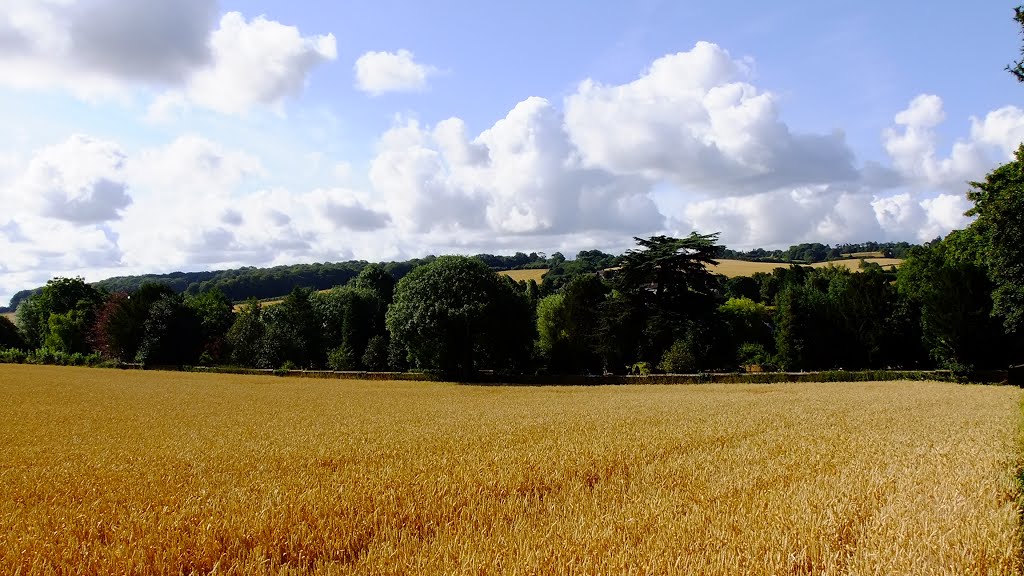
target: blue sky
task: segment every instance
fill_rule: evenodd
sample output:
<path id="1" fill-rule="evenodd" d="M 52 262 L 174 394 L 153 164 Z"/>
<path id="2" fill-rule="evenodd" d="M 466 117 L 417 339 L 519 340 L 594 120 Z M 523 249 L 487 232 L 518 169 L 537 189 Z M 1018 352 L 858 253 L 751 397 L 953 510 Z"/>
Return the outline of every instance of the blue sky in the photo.
<path id="1" fill-rule="evenodd" d="M 1011 5 L 938 2 L 929 4 L 780 2 L 754 8 L 737 2 L 520 2 L 506 6 L 466 1 L 293 2 L 190 0 L 6 0 L 0 24 L 0 193 L 0 302 L 55 275 L 81 274 L 91 281 L 113 275 L 349 259 L 397 259 L 448 252 L 623 250 L 637 234 L 715 232 L 732 248 L 771 247 L 809 241 L 926 240 L 965 225 L 965 184 L 1006 160 L 1024 136 L 1023 88 L 1002 69 L 1021 49 Z"/>

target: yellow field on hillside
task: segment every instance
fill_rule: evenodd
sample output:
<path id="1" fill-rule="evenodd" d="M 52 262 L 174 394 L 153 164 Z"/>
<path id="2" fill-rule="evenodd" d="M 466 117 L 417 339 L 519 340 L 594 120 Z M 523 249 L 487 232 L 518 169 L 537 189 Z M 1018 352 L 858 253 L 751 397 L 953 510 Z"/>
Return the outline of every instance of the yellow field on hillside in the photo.
<path id="1" fill-rule="evenodd" d="M 854 271 L 860 270 L 860 259 L 846 259 L 837 261 L 821 262 L 810 265 L 817 268 L 833 265 L 846 267 Z M 895 258 L 864 258 L 863 260 L 870 263 L 876 263 L 885 268 L 892 266 L 898 267 L 904 260 Z"/>
<path id="2" fill-rule="evenodd" d="M 730 278 L 740 276 L 751 276 L 757 272 L 772 273 L 773 270 L 780 267 L 788 267 L 790 264 L 785 264 L 762 262 L 754 262 L 738 260 L 722 259 L 718 261 L 718 265 L 707 267 L 711 272 L 724 275 Z"/>
<path id="3" fill-rule="evenodd" d="M 499 274 L 508 276 L 516 281 L 526 281 L 533 280 L 539 284 L 542 281 L 543 275 L 547 273 L 549 269 L 526 269 L 524 270 L 514 270 L 500 271 Z"/>
<path id="4" fill-rule="evenodd" d="M 1013 470 L 1017 464 L 1021 389 L 928 383 L 636 386 L 582 388 L 474 387 L 435 383 L 346 381 L 1 365 L 0 381 L 0 573 L 447 574 L 811 574 L 1012 574 L 1020 571 L 1021 543 Z"/>
<path id="5" fill-rule="evenodd" d="M 717 266 L 708 267 L 712 272 L 730 277 L 745 276 L 750 276 L 757 272 L 771 273 L 775 268 L 791 266 L 788 264 L 761 262 L 755 262 L 736 260 L 722 259 Z M 859 271 L 860 259 L 846 259 L 842 260 L 814 263 L 809 266 L 816 267 L 821 267 L 832 265 L 847 267 L 854 271 Z M 884 267 L 893 266 L 898 266 L 902 263 L 902 259 L 888 258 L 864 258 L 868 262 L 875 262 Z"/>
<path id="6" fill-rule="evenodd" d="M 0 314 L 1 315 L 9 319 L 10 321 L 15 322 L 16 320 L 16 313 L 12 312 L 10 313 L 6 313 Z"/>
<path id="7" fill-rule="evenodd" d="M 883 258 L 885 254 L 881 251 L 871 251 L 867 252 L 858 252 L 848 253 L 841 255 L 845 258 Z"/>

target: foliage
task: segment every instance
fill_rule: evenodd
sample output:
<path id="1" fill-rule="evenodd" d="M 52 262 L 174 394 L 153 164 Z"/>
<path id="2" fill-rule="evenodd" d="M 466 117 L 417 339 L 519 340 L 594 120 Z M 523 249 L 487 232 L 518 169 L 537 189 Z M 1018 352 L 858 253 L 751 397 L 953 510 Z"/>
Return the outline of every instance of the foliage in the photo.
<path id="1" fill-rule="evenodd" d="M 359 369 L 356 355 L 348 344 L 344 343 L 330 351 L 327 358 L 327 364 L 332 370 L 341 371 L 350 371 Z"/>
<path id="2" fill-rule="evenodd" d="M 220 290 L 216 288 L 207 292 L 185 298 L 185 303 L 195 314 L 200 324 L 201 354 L 212 363 L 219 363 L 228 359 L 230 355 L 228 348 L 227 334 L 234 322 L 235 318 L 231 301 Z"/>
<path id="3" fill-rule="evenodd" d="M 106 357 L 123 361 L 134 361 L 145 334 L 145 323 L 149 317 L 150 310 L 155 303 L 166 297 L 173 296 L 173 291 L 165 285 L 153 283 L 142 284 L 134 293 L 115 292 L 107 296 L 97 310 L 95 320 L 91 328 L 89 336 L 92 346 Z"/>
<path id="4" fill-rule="evenodd" d="M 542 294 L 550 294 L 560 290 L 567 284 L 578 276 L 594 274 L 603 270 L 617 266 L 620 258 L 597 250 L 585 250 L 579 252 L 574 260 L 568 260 L 560 253 L 553 254 L 548 261 L 549 270 L 542 279 L 541 290 Z"/>
<path id="5" fill-rule="evenodd" d="M 373 293 L 383 302 L 385 306 L 390 305 L 393 299 L 393 295 L 396 282 L 393 276 L 380 264 L 370 264 L 363 268 L 357 277 L 353 280 L 351 284 L 354 288 L 367 290 Z"/>
<path id="6" fill-rule="evenodd" d="M 1005 366 L 1013 340 L 1004 336 L 999 320 L 992 316 L 993 307 L 992 284 L 987 273 L 975 257 L 963 249 L 964 238 L 958 234 L 914 251 L 898 272 L 896 285 L 900 293 L 920 310 L 921 341 L 930 356 L 939 366 L 967 370 L 971 367 Z"/>
<path id="7" fill-rule="evenodd" d="M 697 370 L 698 363 L 693 354 L 690 343 L 683 340 L 677 340 L 672 345 L 664 354 L 657 367 L 660 371 L 671 374 L 681 374 L 692 373 Z"/>
<path id="8" fill-rule="evenodd" d="M 977 236 L 977 241 L 994 288 L 992 293 L 993 313 L 1002 319 L 1007 333 L 1014 333 L 1024 327 L 1024 143 L 1015 152 L 1014 159 L 989 173 L 984 182 L 972 182 L 968 197 L 975 205 L 966 213 L 977 217 L 969 230 Z M 1019 8 L 1018 19 L 1022 18 Z"/>
<path id="9" fill-rule="evenodd" d="M 537 303 L 536 310 L 538 339 L 537 344 L 540 354 L 550 362 L 553 358 L 561 358 L 565 355 L 566 341 L 568 336 L 566 331 L 567 319 L 567 311 L 565 305 L 565 296 L 561 293 L 554 293 L 543 298 Z"/>
<path id="10" fill-rule="evenodd" d="M 661 236 L 635 239 L 641 248 L 627 251 L 613 280 L 622 298 L 616 305 L 620 310 L 605 309 L 605 313 L 621 313 L 623 308 L 629 308 L 630 320 L 622 328 L 629 331 L 625 338 L 634 340 L 637 344 L 636 359 L 654 364 L 660 361 L 664 353 L 676 340 L 685 339 L 696 323 L 710 323 L 723 288 L 721 283 L 722 277 L 710 273 L 706 267 L 716 264 L 714 257 L 722 248 L 716 244 L 717 235 L 702 235 L 695 232 L 683 239 Z M 601 349 L 607 352 L 609 329 L 618 321 L 606 318 L 602 323 L 603 328 Z"/>
<path id="11" fill-rule="evenodd" d="M 1006 70 L 1012 74 L 1019 82 L 1024 82 L 1024 60 L 1020 61 L 1015 61 L 1006 66 Z M 1021 33 L 1024 34 L 1024 7 L 1020 6 L 1014 8 L 1014 19 L 1021 28 Z M 1024 47 L 1021 47 L 1021 53 L 1024 57 Z"/>
<path id="12" fill-rule="evenodd" d="M 0 316 L 0 349 L 17 349 L 22 350 L 27 347 L 25 342 L 16 326 L 10 319 L 5 316 Z"/>
<path id="13" fill-rule="evenodd" d="M 160 299 L 151 306 L 149 314 L 144 326 L 144 336 L 137 354 L 137 361 L 145 365 L 174 366 L 195 364 L 202 350 L 201 343 L 195 336 L 201 332 L 200 320 L 193 309 L 187 305 L 181 295 L 171 295 Z"/>
<path id="14" fill-rule="evenodd" d="M 499 276 L 479 260 L 456 256 L 444 256 L 425 266 L 415 269 L 397 284 L 393 305 L 387 311 L 386 323 L 392 339 L 403 342 L 415 367 L 439 370 L 448 377 L 459 378 L 472 377 L 480 368 L 522 370 L 529 356 L 534 330 L 527 301 L 511 280 Z"/>
<path id="15" fill-rule="evenodd" d="M 17 316 L 18 326 L 27 345 L 31 348 L 49 346 L 72 353 L 89 351 L 88 334 L 95 318 L 96 309 L 102 304 L 103 295 L 79 277 L 75 278 L 58 277 L 49 281 L 38 293 L 21 303 Z"/>
<path id="16" fill-rule="evenodd" d="M 343 345 L 349 349 L 353 358 L 350 370 L 362 368 L 362 358 L 372 337 L 386 334 L 385 318 L 388 294 L 372 288 L 366 283 L 358 283 L 354 286 L 347 286 L 311 295 L 311 302 L 321 328 L 322 346 L 329 351 Z"/>
<path id="17" fill-rule="evenodd" d="M 322 344 L 321 320 L 313 306 L 311 290 L 296 287 L 279 305 L 269 307 L 261 313 L 261 318 L 265 327 L 261 348 L 257 360 L 257 365 L 266 368 L 274 368 L 288 362 L 302 368 L 316 367 L 324 365 L 326 359 Z"/>
<path id="18" fill-rule="evenodd" d="M 226 336 L 231 353 L 231 359 L 234 364 L 241 366 L 258 366 L 259 356 L 263 342 L 265 330 L 261 315 L 262 309 L 260 304 L 254 297 L 244 304 L 236 315 L 233 323 Z"/>
<path id="19" fill-rule="evenodd" d="M 389 339 L 386 332 L 372 336 L 367 343 L 365 351 L 361 359 L 362 365 L 365 369 L 372 371 L 385 371 L 389 369 L 389 364 L 388 360 L 389 352 Z"/>

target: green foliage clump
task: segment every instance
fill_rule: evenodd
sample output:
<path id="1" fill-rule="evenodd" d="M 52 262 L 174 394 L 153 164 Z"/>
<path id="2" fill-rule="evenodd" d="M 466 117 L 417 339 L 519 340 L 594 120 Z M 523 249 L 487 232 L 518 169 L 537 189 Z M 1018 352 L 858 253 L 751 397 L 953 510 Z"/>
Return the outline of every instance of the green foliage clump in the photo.
<path id="1" fill-rule="evenodd" d="M 387 310 L 386 323 L 392 339 L 404 343 L 414 367 L 425 369 L 436 369 L 449 378 L 472 378 L 480 369 L 522 370 L 529 358 L 534 338 L 534 327 L 528 301 L 511 280 L 498 275 L 478 259 L 455 256 L 444 256 L 425 266 L 415 269 L 397 284 L 393 305 Z"/>

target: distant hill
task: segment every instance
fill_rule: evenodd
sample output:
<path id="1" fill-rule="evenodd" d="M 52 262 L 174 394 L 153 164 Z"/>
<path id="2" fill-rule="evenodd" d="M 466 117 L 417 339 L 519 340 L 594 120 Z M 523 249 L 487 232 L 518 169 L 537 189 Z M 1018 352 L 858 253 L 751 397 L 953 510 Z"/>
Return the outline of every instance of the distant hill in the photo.
<path id="1" fill-rule="evenodd" d="M 110 292 L 133 292 L 146 282 L 165 284 L 177 293 L 198 294 L 214 289 L 219 289 L 233 301 L 242 301 L 252 297 L 262 300 L 281 298 L 297 287 L 303 287 L 322 290 L 345 284 L 357 275 L 369 263 L 365 261 L 348 261 L 337 263 L 299 264 L 267 268 L 245 267 L 237 269 L 114 277 L 92 283 L 95 287 Z M 476 256 L 494 269 L 545 268 L 546 259 L 545 255 L 517 253 L 511 256 L 499 256 L 484 254 Z M 404 261 L 383 263 L 384 268 L 397 280 L 403 277 L 413 269 L 434 260 L 435 255 Z M 41 289 L 37 288 L 16 293 L 7 308 L 0 308 L 0 313 L 13 312 L 21 302 Z M 527 275 L 537 275 L 537 270 L 530 270 Z"/>

